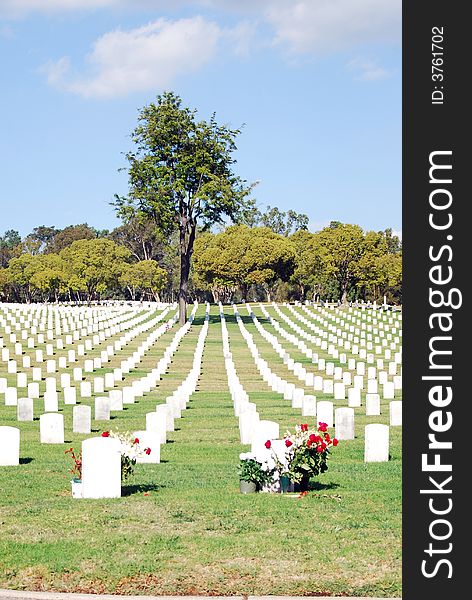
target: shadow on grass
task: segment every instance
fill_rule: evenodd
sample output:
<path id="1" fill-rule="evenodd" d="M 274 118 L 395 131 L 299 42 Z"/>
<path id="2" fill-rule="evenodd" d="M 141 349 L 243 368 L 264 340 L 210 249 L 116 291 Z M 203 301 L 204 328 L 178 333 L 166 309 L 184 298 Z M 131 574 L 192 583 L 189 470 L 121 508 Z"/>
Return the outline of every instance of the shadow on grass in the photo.
<path id="1" fill-rule="evenodd" d="M 151 484 L 138 484 L 136 485 L 126 485 L 122 486 L 122 496 L 124 497 L 129 496 L 135 494 L 146 493 L 154 491 L 157 491 L 166 487 L 165 485 Z"/>
<path id="2" fill-rule="evenodd" d="M 309 489 L 309 491 L 319 491 L 326 490 L 335 489 L 340 487 L 339 484 L 332 482 L 326 483 L 326 484 L 318 482 L 310 482 Z"/>
<path id="3" fill-rule="evenodd" d="M 24 457 L 26 458 L 21 458 L 19 459 L 19 463 L 20 465 L 24 464 L 28 464 L 32 462 L 34 459 L 30 457 Z"/>

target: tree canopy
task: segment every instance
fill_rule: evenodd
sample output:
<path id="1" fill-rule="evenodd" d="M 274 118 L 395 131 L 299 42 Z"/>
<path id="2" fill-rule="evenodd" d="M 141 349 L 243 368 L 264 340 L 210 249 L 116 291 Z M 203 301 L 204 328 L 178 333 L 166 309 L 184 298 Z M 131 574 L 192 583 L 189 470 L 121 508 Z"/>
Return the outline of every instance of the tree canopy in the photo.
<path id="1" fill-rule="evenodd" d="M 241 130 L 218 124 L 213 113 L 209 121 L 197 120 L 196 111 L 182 106 L 182 99 L 170 91 L 157 97 L 157 101 L 143 108 L 138 116 L 138 125 L 132 133 L 135 150 L 127 153 L 129 182 L 129 192 L 127 197 L 117 197 L 114 203 L 119 215 L 126 221 L 133 217 L 147 217 L 155 222 L 160 232 L 169 236 L 176 228 L 179 233 L 180 265 L 180 284 L 179 289 L 180 321 L 185 322 L 191 261 L 198 224 L 205 230 L 223 221 L 227 217 L 236 220 L 252 187 L 234 173 L 233 166 L 235 162 L 234 153 L 236 149 L 235 140 Z"/>

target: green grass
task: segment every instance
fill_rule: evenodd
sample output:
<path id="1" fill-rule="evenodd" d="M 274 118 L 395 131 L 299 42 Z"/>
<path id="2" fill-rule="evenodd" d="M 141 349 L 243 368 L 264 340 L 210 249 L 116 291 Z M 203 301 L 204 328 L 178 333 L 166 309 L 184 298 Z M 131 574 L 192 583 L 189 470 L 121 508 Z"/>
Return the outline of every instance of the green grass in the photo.
<path id="1" fill-rule="evenodd" d="M 226 382 L 218 310 L 213 306 L 198 389 L 161 451 L 161 465 L 137 465 L 134 476 L 126 483 L 121 500 L 73 500 L 70 495 L 69 460 L 63 451 L 71 446 L 78 449 L 85 436 L 72 434 L 72 406 L 62 406 L 66 427 L 65 445 L 39 445 L 39 423 L 16 423 L 16 408 L 0 405 L 0 424 L 21 427 L 21 466 L 0 468 L 0 587 L 15 589 L 134 594 L 247 594 L 387 596 L 401 596 L 401 428 L 391 428 L 391 460 L 387 463 L 365 464 L 363 430 L 368 422 L 388 423 L 388 402 L 382 402 L 382 417 L 365 417 L 364 407 L 356 408 L 356 440 L 342 442 L 333 451 L 327 472 L 312 482 L 314 488 L 306 497 L 262 494 L 240 495 L 237 471 L 239 453 L 249 448 L 240 444 L 238 426 Z M 279 421 L 282 432 L 303 420 L 281 395 L 271 392 L 258 373 L 230 308 L 225 308 L 231 348 L 240 379 L 263 417 Z M 201 306 L 195 324 L 175 353 L 171 369 L 156 389 L 112 419 L 111 424 L 93 422 L 92 428 L 98 432 L 111 426 L 123 431 L 145 428 L 145 415 L 177 387 L 189 372 L 203 314 Z M 264 358 L 275 372 L 300 385 L 246 316 L 244 306 L 239 309 Z M 160 338 L 135 371 L 121 385 L 152 369 L 175 332 L 175 327 Z M 281 340 L 294 359 L 309 362 L 296 348 Z M 125 352 L 131 353 L 147 334 L 137 337 Z M 121 357 L 115 356 L 106 368 L 118 367 Z M 41 401 L 35 401 L 35 417 L 39 417 Z M 262 313 L 254 306 L 254 313 L 262 320 Z M 86 356 L 99 355 L 99 348 Z M 265 321 L 267 330 L 276 333 Z"/>

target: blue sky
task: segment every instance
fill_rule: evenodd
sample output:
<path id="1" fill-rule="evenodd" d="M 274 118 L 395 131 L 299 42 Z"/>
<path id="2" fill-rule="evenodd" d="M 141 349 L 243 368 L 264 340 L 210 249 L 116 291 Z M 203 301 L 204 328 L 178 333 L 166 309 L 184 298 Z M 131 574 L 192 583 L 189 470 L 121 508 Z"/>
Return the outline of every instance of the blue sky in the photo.
<path id="1" fill-rule="evenodd" d="M 124 153 L 132 148 L 130 138 L 139 110 L 164 90 L 173 90 L 204 119 L 215 110 L 218 121 L 245 128 L 238 140 L 237 172 L 248 181 L 260 181 L 253 193 L 261 209 L 268 205 L 307 213 L 314 231 L 334 220 L 359 224 L 366 229 L 401 228 L 401 0 L 0 0 L 0 65 L 1 69 L 0 152 L 1 177 L 0 198 L 0 233 L 13 228 L 25 235 L 38 225 L 64 226 L 84 222 L 99 228 L 111 229 L 119 224 L 109 203 L 127 190 Z"/>

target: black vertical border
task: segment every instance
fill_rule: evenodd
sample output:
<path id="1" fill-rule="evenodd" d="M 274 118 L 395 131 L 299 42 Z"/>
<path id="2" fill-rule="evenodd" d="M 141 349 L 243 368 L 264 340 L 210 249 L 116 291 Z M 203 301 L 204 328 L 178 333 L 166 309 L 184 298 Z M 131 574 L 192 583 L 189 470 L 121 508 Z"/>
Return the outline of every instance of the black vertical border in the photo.
<path id="1" fill-rule="evenodd" d="M 404 0 L 403 5 L 403 232 L 404 254 L 404 363 L 403 518 L 403 599 L 408 600 L 423 598 L 430 600 L 467 597 L 470 592 L 465 570 L 471 553 L 468 541 L 472 528 L 466 510 L 472 508 L 471 495 L 465 489 L 466 483 L 472 480 L 472 436 L 468 435 L 468 422 L 471 418 L 472 394 L 472 364 L 467 355 L 472 354 L 470 306 L 466 292 L 466 279 L 472 268 L 472 224 L 468 215 L 472 200 L 470 185 L 472 146 L 471 116 L 472 106 L 467 93 L 472 73 L 470 43 L 472 36 L 472 26 L 466 15 L 468 4 L 457 0 Z M 428 392 L 433 383 L 422 379 L 429 371 L 429 339 L 439 332 L 430 328 L 428 317 L 437 310 L 429 304 L 429 271 L 433 264 L 428 255 L 430 245 L 437 249 L 448 243 L 454 252 L 451 261 L 447 261 L 448 252 L 444 253 L 441 265 L 453 267 L 453 277 L 450 284 L 442 286 L 444 292 L 453 287 L 462 291 L 463 307 L 456 309 L 440 308 L 452 314 L 453 325 L 449 347 L 454 353 L 442 362 L 452 362 L 452 383 L 453 399 L 448 408 L 453 417 L 452 428 L 436 437 L 452 442 L 452 450 L 441 451 L 441 462 L 452 464 L 452 472 L 425 473 L 421 466 L 422 454 L 428 452 L 429 414 L 436 409 L 429 403 Z M 436 231 L 429 226 L 429 196 L 434 186 L 429 182 L 430 152 L 452 150 L 452 185 L 446 186 L 452 193 L 452 227 L 447 231 Z M 432 81 L 432 27 L 442 27 L 444 31 L 444 82 Z M 431 539 L 430 524 L 440 518 L 448 519 L 452 527 L 451 536 L 443 541 Z M 451 494 L 421 495 L 420 489 L 433 489 L 429 475 L 441 482 L 452 474 Z M 453 503 L 451 512 L 442 516 L 432 514 L 428 503 L 431 497 L 437 508 L 446 507 L 450 497 Z M 443 86 L 444 104 L 431 104 L 434 85 Z M 427 560 L 426 570 L 432 574 L 441 558 L 450 561 L 452 571 L 446 562 L 439 566 L 435 576 L 428 578 L 422 572 L 422 561 Z M 436 534 L 445 535 L 449 528 L 445 525 L 433 528 Z M 431 542 L 437 552 L 430 556 L 425 552 Z"/>

